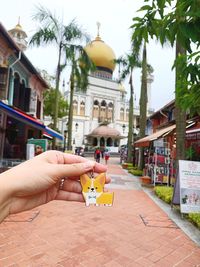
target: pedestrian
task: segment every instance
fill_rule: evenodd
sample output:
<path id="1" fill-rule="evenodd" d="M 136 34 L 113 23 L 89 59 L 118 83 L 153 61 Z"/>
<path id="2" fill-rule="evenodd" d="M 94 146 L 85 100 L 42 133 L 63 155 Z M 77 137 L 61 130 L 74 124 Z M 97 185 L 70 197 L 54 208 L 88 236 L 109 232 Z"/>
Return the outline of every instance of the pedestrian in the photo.
<path id="1" fill-rule="evenodd" d="M 110 153 L 109 153 L 108 149 L 106 149 L 104 154 L 105 160 L 105 162 L 106 166 L 110 157 Z"/>
<path id="2" fill-rule="evenodd" d="M 101 149 L 101 154 L 102 160 L 104 158 L 104 154 L 105 150 L 103 146 Z"/>
<path id="3" fill-rule="evenodd" d="M 123 148 L 121 148 L 120 153 L 120 163 L 124 163 L 123 160 L 124 162 L 124 157 L 125 149 Z"/>
<path id="4" fill-rule="evenodd" d="M 100 163 L 100 160 L 101 152 L 99 148 L 100 147 L 97 147 L 94 154 L 94 159 L 95 157 L 96 162 Z"/>
<path id="5" fill-rule="evenodd" d="M 81 175 L 93 171 L 98 173 L 105 172 L 107 170 L 106 166 L 87 160 L 82 157 L 54 150 L 45 152 L 0 174 L 0 222 L 4 220 L 8 215 L 17 213 L 37 207 L 37 206 L 45 204 L 53 200 L 62 200 L 84 202 L 84 199 L 82 193 L 82 188 L 79 180 Z M 110 178 L 106 177 L 106 183 L 110 182 Z"/>

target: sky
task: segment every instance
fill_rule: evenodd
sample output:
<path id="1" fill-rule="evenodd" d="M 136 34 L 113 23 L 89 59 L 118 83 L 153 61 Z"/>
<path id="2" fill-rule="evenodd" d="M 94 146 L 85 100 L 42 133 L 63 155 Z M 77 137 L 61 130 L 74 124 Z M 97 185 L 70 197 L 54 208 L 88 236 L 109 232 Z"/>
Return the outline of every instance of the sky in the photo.
<path id="1" fill-rule="evenodd" d="M 128 52 L 130 48 L 130 42 L 131 30 L 129 29 L 132 24 L 132 18 L 140 14 L 136 12 L 143 4 L 143 0 L 55 0 L 42 0 L 38 1 L 30 0 L 9 0 L 1 2 L 0 17 L 0 21 L 7 30 L 14 28 L 18 22 L 20 16 L 20 23 L 23 29 L 27 34 L 29 38 L 37 31 L 37 23 L 31 18 L 36 11 L 36 6 L 41 5 L 49 9 L 62 19 L 66 26 L 71 20 L 75 18 L 77 22 L 90 36 L 93 41 L 97 34 L 97 22 L 100 22 L 100 35 L 103 41 L 113 49 L 117 58 L 122 55 Z M 154 80 L 151 86 L 151 108 L 158 110 L 174 98 L 174 73 L 171 68 L 173 64 L 175 53 L 173 49 L 169 47 L 162 48 L 159 44 L 151 40 L 147 47 L 147 57 L 148 63 L 154 68 Z M 55 47 L 28 48 L 25 53 L 34 66 L 42 70 L 46 70 L 49 74 L 54 75 L 57 59 L 57 52 Z M 137 69 L 133 72 L 134 78 L 134 89 L 136 96 L 136 105 L 138 105 L 141 83 L 141 70 Z M 118 79 L 118 72 L 116 68 L 113 76 Z M 126 80 L 124 84 L 127 91 L 130 89 Z"/>

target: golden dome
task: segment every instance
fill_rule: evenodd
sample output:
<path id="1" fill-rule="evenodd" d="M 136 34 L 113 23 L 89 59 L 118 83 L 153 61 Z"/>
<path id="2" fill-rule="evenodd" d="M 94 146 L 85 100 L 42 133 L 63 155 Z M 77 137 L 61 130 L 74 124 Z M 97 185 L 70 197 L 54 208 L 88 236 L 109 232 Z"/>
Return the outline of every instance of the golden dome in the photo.
<path id="1" fill-rule="evenodd" d="M 18 23 L 15 27 L 16 30 L 20 30 L 21 32 L 22 28 L 21 25 Z"/>
<path id="2" fill-rule="evenodd" d="M 97 35 L 97 37 L 89 44 L 84 48 L 87 54 L 91 60 L 96 66 L 97 67 L 102 68 L 102 70 L 107 69 L 111 70 L 113 72 L 115 68 L 115 64 L 114 61 L 116 58 L 114 53 L 112 49 L 106 44 L 101 39 L 99 35 Z"/>

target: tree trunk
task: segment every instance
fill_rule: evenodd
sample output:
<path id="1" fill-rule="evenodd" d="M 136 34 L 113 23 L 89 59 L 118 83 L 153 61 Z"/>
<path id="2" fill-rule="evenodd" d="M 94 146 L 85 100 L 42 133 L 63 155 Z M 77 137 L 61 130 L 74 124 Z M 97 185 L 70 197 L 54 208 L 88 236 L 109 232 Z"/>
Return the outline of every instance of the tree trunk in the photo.
<path id="1" fill-rule="evenodd" d="M 72 67 L 72 72 L 70 78 L 70 101 L 69 106 L 68 123 L 68 133 L 67 148 L 68 150 L 72 150 L 72 133 L 73 117 L 73 105 L 74 89 L 74 78 L 73 69 Z"/>
<path id="2" fill-rule="evenodd" d="M 180 104 L 180 100 L 183 96 L 187 88 L 183 88 L 185 87 L 185 83 L 182 76 L 182 72 L 179 66 L 176 66 L 176 71 L 175 75 L 176 75 L 175 95 L 175 111 L 176 131 L 176 161 L 178 164 L 178 160 L 182 160 L 185 159 L 185 143 L 186 123 L 186 112 L 181 108 Z M 186 53 L 185 49 L 181 47 L 181 46 L 177 41 L 176 44 L 176 58 L 181 55 L 185 55 Z"/>
<path id="3" fill-rule="evenodd" d="M 133 118 L 134 107 L 133 100 L 133 92 L 134 94 L 133 90 L 132 77 L 132 71 L 134 70 L 131 70 L 129 85 L 130 83 L 130 92 L 129 109 L 129 121 L 128 138 L 128 151 L 127 162 L 132 163 L 132 159 L 133 157 L 132 153 L 133 149 Z"/>
<path id="4" fill-rule="evenodd" d="M 146 47 L 146 43 L 144 43 L 143 53 L 142 66 L 142 81 L 141 86 L 140 105 L 140 133 L 139 137 L 141 138 L 145 137 L 145 133 L 147 116 L 147 64 Z M 144 148 L 142 147 L 140 147 L 139 152 L 139 159 L 138 166 L 140 170 L 143 170 L 144 166 Z"/>
<path id="5" fill-rule="evenodd" d="M 56 130 L 57 128 L 58 112 L 58 105 L 59 91 L 60 75 L 61 71 L 60 70 L 61 52 L 62 47 L 61 43 L 59 49 L 59 54 L 57 67 L 56 74 L 56 87 L 55 91 L 56 89 L 55 100 L 55 112 L 54 116 L 53 129 Z M 56 143 L 56 139 L 54 136 L 52 144 L 52 148 L 55 149 Z"/>

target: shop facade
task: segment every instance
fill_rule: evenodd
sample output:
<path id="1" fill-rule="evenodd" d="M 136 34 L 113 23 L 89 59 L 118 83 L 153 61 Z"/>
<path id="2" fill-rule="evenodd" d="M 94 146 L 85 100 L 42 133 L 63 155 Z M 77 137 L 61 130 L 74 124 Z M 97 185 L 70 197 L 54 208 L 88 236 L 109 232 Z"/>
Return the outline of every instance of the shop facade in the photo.
<path id="1" fill-rule="evenodd" d="M 24 160 L 26 157 L 26 148 L 27 140 L 31 138 L 43 138 L 44 133 L 49 131 L 52 136 L 56 134 L 45 126 L 43 123 L 43 92 L 48 88 L 47 84 L 26 56 L 21 46 L 17 43 L 13 37 L 4 27 L 0 22 L 0 159 L 12 158 Z M 16 27 L 17 34 L 19 30 L 23 32 L 18 24 Z M 62 139 L 62 136 L 58 134 L 59 138 Z"/>
<path id="2" fill-rule="evenodd" d="M 172 101 L 150 116 L 147 124 L 149 127 L 148 131 L 150 134 L 144 138 L 140 139 L 135 142 L 135 147 L 144 147 L 145 155 L 145 167 L 144 171 L 145 175 L 151 177 L 151 182 L 154 184 L 167 184 L 169 185 L 174 184 L 176 175 L 176 127 L 174 117 L 174 111 L 175 105 L 174 101 Z M 186 138 L 185 142 L 186 154 L 186 159 L 191 160 L 200 160 L 199 153 L 200 155 L 200 117 L 198 116 L 190 119 L 188 115 L 188 119 L 186 122 Z"/>

